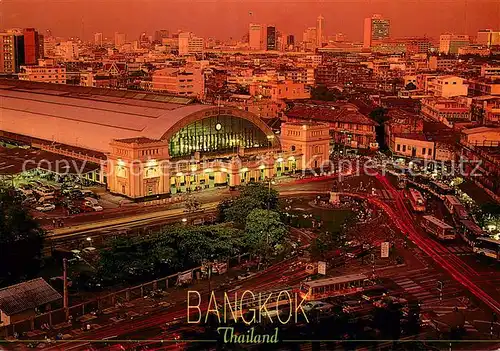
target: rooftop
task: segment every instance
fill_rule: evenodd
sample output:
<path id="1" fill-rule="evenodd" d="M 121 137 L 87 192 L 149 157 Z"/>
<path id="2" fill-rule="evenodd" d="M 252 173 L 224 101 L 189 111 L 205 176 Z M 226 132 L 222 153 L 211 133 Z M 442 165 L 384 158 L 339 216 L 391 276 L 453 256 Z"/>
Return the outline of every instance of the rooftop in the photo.
<path id="1" fill-rule="evenodd" d="M 33 309 L 48 303 L 56 301 L 63 297 L 42 278 L 37 278 L 35 279 L 0 289 L 0 310 L 7 315 L 11 316 L 24 311 Z"/>
<path id="2" fill-rule="evenodd" d="M 349 104 L 343 105 L 329 105 L 303 104 L 297 103 L 289 111 L 285 112 L 288 117 L 314 121 L 329 122 L 337 122 L 359 124 L 374 126 L 378 124 L 368 117 L 360 113 L 354 106 Z"/>
<path id="3" fill-rule="evenodd" d="M 168 95 L 133 91 L 95 88 L 23 81 L 0 79 L 0 127 L 2 131 L 22 135 L 28 135 L 34 138 L 74 147 L 108 153 L 110 140 L 141 137 L 159 139 L 174 125 L 185 117 L 192 114 L 213 107 L 209 105 L 191 104 L 192 99 Z"/>

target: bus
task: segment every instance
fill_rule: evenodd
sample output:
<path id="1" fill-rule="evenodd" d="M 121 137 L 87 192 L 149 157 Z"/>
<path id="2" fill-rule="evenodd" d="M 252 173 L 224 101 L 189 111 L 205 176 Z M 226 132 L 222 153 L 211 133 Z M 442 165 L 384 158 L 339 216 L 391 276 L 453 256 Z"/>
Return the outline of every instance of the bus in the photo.
<path id="1" fill-rule="evenodd" d="M 459 221 L 460 235 L 466 243 L 473 247 L 477 240 L 478 239 L 485 236 L 485 232 L 473 221 L 468 219 L 463 219 Z"/>
<path id="2" fill-rule="evenodd" d="M 480 255 L 492 258 L 496 260 L 500 261 L 500 240 L 493 239 L 488 237 L 483 238 L 479 238 L 476 242 L 473 248 L 473 252 Z"/>
<path id="3" fill-rule="evenodd" d="M 451 240 L 455 239 L 455 233 L 453 227 L 440 220 L 433 216 L 423 216 L 421 223 L 422 227 L 429 233 L 435 236 L 441 240 Z"/>
<path id="4" fill-rule="evenodd" d="M 300 286 L 300 296 L 305 299 L 310 301 L 341 295 L 353 294 L 362 291 L 364 287 L 373 285 L 373 282 L 364 274 L 353 274 L 311 281 L 302 282 Z"/>
<path id="5" fill-rule="evenodd" d="M 452 214 L 455 219 L 460 220 L 468 219 L 468 214 L 465 208 L 458 198 L 452 195 L 445 195 L 444 198 L 444 204 L 450 214 Z"/>
<path id="6" fill-rule="evenodd" d="M 453 189 L 447 185 L 443 183 L 436 181 L 431 181 L 430 183 L 430 187 L 436 192 L 441 195 L 447 195 L 453 193 Z"/>
<path id="7" fill-rule="evenodd" d="M 408 192 L 408 197 L 410 201 L 410 203 L 414 211 L 419 212 L 425 212 L 426 208 L 425 204 L 425 200 L 422 195 L 418 190 L 411 188 L 410 188 Z"/>

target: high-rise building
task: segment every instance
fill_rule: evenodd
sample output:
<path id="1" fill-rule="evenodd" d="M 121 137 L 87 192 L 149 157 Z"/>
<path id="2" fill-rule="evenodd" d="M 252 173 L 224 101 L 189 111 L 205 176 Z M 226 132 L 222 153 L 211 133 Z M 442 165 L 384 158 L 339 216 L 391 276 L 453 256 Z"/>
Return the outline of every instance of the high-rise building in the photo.
<path id="1" fill-rule="evenodd" d="M 259 24 L 250 24 L 249 27 L 249 48 L 252 50 L 261 50 L 263 49 L 263 45 L 264 31 L 263 25 Z"/>
<path id="2" fill-rule="evenodd" d="M 45 52 L 45 48 L 44 35 L 40 34 L 38 34 L 38 48 L 39 58 L 42 59 L 46 56 L 44 54 Z"/>
<path id="3" fill-rule="evenodd" d="M 39 49 L 40 49 L 38 32 L 33 28 L 27 28 L 23 30 L 24 42 L 24 65 L 34 65 L 38 64 L 38 59 L 40 58 L 40 54 Z"/>
<path id="4" fill-rule="evenodd" d="M 287 47 L 293 47 L 295 44 L 295 39 L 294 35 L 288 35 L 287 38 Z"/>
<path id="5" fill-rule="evenodd" d="M 322 47 L 322 45 L 324 37 L 324 18 L 321 14 L 317 19 L 317 27 L 316 25 L 317 31 L 317 47 Z"/>
<path id="6" fill-rule="evenodd" d="M 317 45 L 317 28 L 315 27 L 309 27 L 304 31 L 303 36 L 304 49 L 309 51 L 313 51 L 316 49 Z"/>
<path id="7" fill-rule="evenodd" d="M 470 46 L 470 39 L 468 35 L 445 34 L 440 36 L 440 40 L 439 51 L 440 53 L 449 54 L 458 54 L 459 49 L 466 46 Z"/>
<path id="8" fill-rule="evenodd" d="M 161 30 L 155 31 L 154 40 L 156 42 L 161 43 L 163 38 L 169 38 L 169 31 L 165 29 L 163 29 Z"/>
<path id="9" fill-rule="evenodd" d="M 55 53 L 56 55 L 61 57 L 68 61 L 75 60 L 79 58 L 79 49 L 78 44 L 71 41 L 65 41 L 67 42 L 62 42 L 56 45 L 55 48 Z"/>
<path id="10" fill-rule="evenodd" d="M 267 26 L 266 43 L 266 49 L 269 51 L 273 51 L 277 50 L 277 36 L 276 27 L 274 26 Z"/>
<path id="11" fill-rule="evenodd" d="M 9 33 L 0 33 L 0 73 L 14 73 L 19 72 L 20 66 L 24 64 L 24 36 L 17 33 L 7 32 Z"/>
<path id="12" fill-rule="evenodd" d="M 364 24 L 364 33 L 363 48 L 370 48 L 384 40 L 389 38 L 390 34 L 390 21 L 385 19 L 381 15 L 377 14 L 370 18 L 366 18 Z"/>
<path id="13" fill-rule="evenodd" d="M 103 45 L 103 33 L 95 33 L 94 38 L 94 44 L 97 46 L 102 47 Z"/>
<path id="14" fill-rule="evenodd" d="M 114 44 L 115 48 L 119 48 L 125 44 L 126 42 L 126 35 L 123 33 L 115 32 L 114 37 Z"/>
<path id="15" fill-rule="evenodd" d="M 500 30 L 494 31 L 490 29 L 482 29 L 484 30 L 479 30 L 477 36 L 477 41 L 476 39 L 477 44 L 487 46 L 487 47 L 496 46 L 500 45 Z"/>
<path id="16" fill-rule="evenodd" d="M 204 38 L 194 36 L 191 32 L 181 32 L 178 36 L 178 49 L 179 55 L 199 54 L 204 52 Z"/>

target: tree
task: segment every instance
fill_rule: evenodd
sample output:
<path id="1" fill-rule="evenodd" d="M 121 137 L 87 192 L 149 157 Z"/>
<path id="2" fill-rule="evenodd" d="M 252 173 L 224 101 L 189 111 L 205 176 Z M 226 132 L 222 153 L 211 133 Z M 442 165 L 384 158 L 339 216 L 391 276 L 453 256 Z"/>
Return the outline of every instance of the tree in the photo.
<path id="1" fill-rule="evenodd" d="M 2 253 L 0 255 L 0 286 L 12 284 L 36 276 L 40 269 L 42 261 L 42 255 L 43 241 L 45 232 L 22 205 L 21 199 L 13 187 L 5 186 L 0 186 L 0 245 Z"/>
<path id="2" fill-rule="evenodd" d="M 384 124 L 388 119 L 387 114 L 387 110 L 383 108 L 380 107 L 375 109 L 369 114 L 372 119 L 376 122 L 378 123 L 378 125 L 375 129 L 376 131 L 377 141 L 381 148 L 385 147 L 385 135 Z"/>
<path id="3" fill-rule="evenodd" d="M 238 227 L 243 228 L 247 217 L 253 209 L 261 209 L 278 210 L 279 204 L 278 192 L 274 189 L 270 188 L 264 184 L 260 183 L 251 183 L 241 188 L 239 196 L 233 200 L 225 201 L 219 204 L 218 211 L 219 209 L 219 219 L 222 219 L 227 222 L 233 222 Z"/>
<path id="4" fill-rule="evenodd" d="M 117 282 L 129 280 L 143 280 L 147 278 L 168 274 L 198 266 L 202 261 L 218 259 L 224 260 L 239 253 L 242 246 L 241 232 L 237 229 L 222 225 L 212 225 L 208 226 L 168 226 L 159 232 L 149 237 L 121 238 L 114 240 L 109 248 L 100 252 L 99 275 L 109 282 Z"/>
<path id="5" fill-rule="evenodd" d="M 320 85 L 311 89 L 311 97 L 313 100 L 328 101 L 336 101 L 341 97 L 341 93 L 338 89 L 332 90 L 328 89 L 325 85 Z"/>
<path id="6" fill-rule="evenodd" d="M 253 209 L 246 219 L 244 242 L 249 251 L 256 253 L 266 254 L 272 251 L 277 245 L 281 243 L 287 234 L 287 230 L 280 218 L 280 214 L 274 211 L 271 211 L 259 209 Z"/>
<path id="7" fill-rule="evenodd" d="M 190 212 L 194 212 L 200 209 L 201 204 L 200 203 L 196 197 L 189 196 L 186 201 L 185 206 L 189 213 Z"/>
<path id="8" fill-rule="evenodd" d="M 411 82 L 409 82 L 405 87 L 406 90 L 410 91 L 415 90 L 417 89 L 416 85 Z"/>

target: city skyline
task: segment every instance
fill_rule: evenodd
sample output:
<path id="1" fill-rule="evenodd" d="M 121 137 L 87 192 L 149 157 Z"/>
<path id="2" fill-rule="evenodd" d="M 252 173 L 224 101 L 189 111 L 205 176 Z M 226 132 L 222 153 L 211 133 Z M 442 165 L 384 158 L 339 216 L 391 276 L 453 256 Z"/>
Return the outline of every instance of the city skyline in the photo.
<path id="1" fill-rule="evenodd" d="M 64 37 L 79 36 L 91 41 L 95 33 L 103 33 L 105 37 L 112 38 L 114 32 L 118 31 L 133 36 L 145 31 L 150 34 L 159 29 L 165 28 L 173 32 L 179 29 L 191 31 L 203 37 L 215 37 L 223 40 L 230 38 L 239 39 L 247 33 L 249 23 L 274 24 L 280 32 L 298 35 L 306 28 L 315 25 L 317 16 L 322 15 L 325 19 L 324 36 L 340 32 L 347 34 L 352 40 L 361 41 L 363 36 L 363 20 L 377 12 L 391 21 L 391 37 L 399 37 L 421 35 L 436 37 L 445 32 L 451 32 L 461 34 L 475 34 L 479 29 L 500 27 L 500 2 L 486 0 L 472 3 L 465 0 L 451 3 L 433 2 L 429 1 L 409 4 L 400 0 L 392 2 L 360 0 L 350 1 L 335 1 L 326 3 L 310 2 L 279 3 L 245 2 L 214 2 L 208 3 L 195 1 L 196 6 L 186 6 L 188 2 L 181 0 L 167 4 L 156 1 L 146 1 L 128 0 L 126 7 L 117 6 L 117 1 L 105 0 L 98 3 L 99 11 L 87 6 L 88 2 L 77 0 L 62 3 L 42 0 L 27 2 L 23 0 L 8 0 L 3 2 L 3 28 L 16 27 L 35 27 L 41 29 L 51 29 L 55 35 Z M 421 18 L 419 25 L 410 26 L 406 18 Z M 131 14 L 142 14 L 132 21 L 123 22 Z M 38 16 L 42 8 L 46 15 Z"/>

